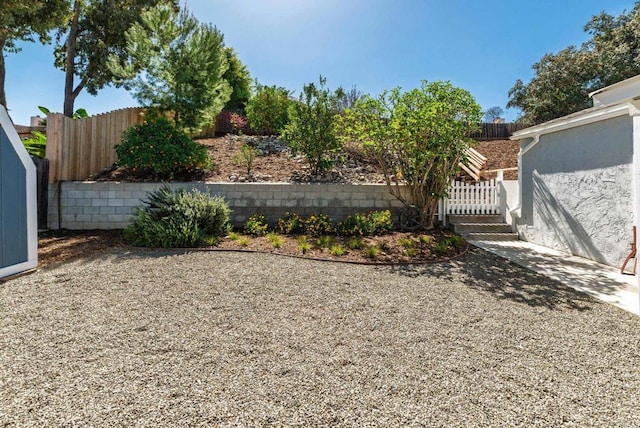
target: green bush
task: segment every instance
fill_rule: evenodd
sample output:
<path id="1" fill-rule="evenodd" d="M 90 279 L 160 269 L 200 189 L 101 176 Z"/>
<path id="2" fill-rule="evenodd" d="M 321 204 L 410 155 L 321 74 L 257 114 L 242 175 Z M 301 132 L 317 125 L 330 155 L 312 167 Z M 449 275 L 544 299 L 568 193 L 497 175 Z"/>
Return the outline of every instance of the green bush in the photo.
<path id="1" fill-rule="evenodd" d="M 247 234 L 254 236 L 262 236 L 266 235 L 268 230 L 268 225 L 265 216 L 258 214 L 250 216 L 245 225 L 244 229 Z"/>
<path id="2" fill-rule="evenodd" d="M 303 228 L 304 226 L 304 233 L 313 236 L 317 236 L 336 233 L 336 229 L 335 224 L 331 217 L 325 214 L 319 214 L 317 215 L 312 215 L 304 219 Z"/>
<path id="3" fill-rule="evenodd" d="M 133 223 L 125 229 L 125 239 L 132 244 L 138 246 L 172 248 L 177 247 L 192 247 L 208 242 L 212 242 L 212 238 L 225 236 L 229 229 L 229 223 L 230 209 L 222 197 L 214 197 L 196 190 L 189 191 L 183 190 L 173 191 L 166 185 L 156 191 L 148 193 L 148 200 L 143 202 L 144 206 L 138 208 L 133 218 Z"/>
<path id="4" fill-rule="evenodd" d="M 335 116 L 338 110 L 339 98 L 339 92 L 331 93 L 325 87 L 326 79 L 320 76 L 320 83 L 318 87 L 313 83 L 304 86 L 298 102 L 291 105 L 290 112 L 290 122 L 287 126 L 282 136 L 290 147 L 293 154 L 302 153 L 311 167 L 313 175 L 319 174 L 328 170 L 333 166 L 334 158 L 342 149 L 344 143 L 336 136 L 335 123 Z"/>
<path id="5" fill-rule="evenodd" d="M 289 116 L 288 109 L 292 102 L 289 97 L 289 92 L 284 88 L 273 86 L 267 86 L 257 85 L 256 92 L 248 102 L 245 109 L 247 120 L 248 118 L 251 129 L 258 133 L 268 135 L 280 135 L 289 122 Z"/>
<path id="6" fill-rule="evenodd" d="M 278 231 L 283 234 L 303 234 L 305 229 L 304 224 L 304 219 L 300 215 L 293 213 L 287 213 L 283 217 L 278 220 Z"/>
<path id="7" fill-rule="evenodd" d="M 375 211 L 364 214 L 362 213 L 357 213 L 348 217 L 339 224 L 337 229 L 339 234 L 345 236 L 359 236 L 380 235 L 392 230 L 393 226 L 391 214 L 389 210 L 383 211 Z"/>
<path id="8" fill-rule="evenodd" d="M 205 147 L 192 140 L 187 134 L 178 130 L 165 118 L 159 118 L 130 128 L 123 133 L 122 142 L 115 148 L 118 158 L 118 164 L 130 168 L 134 173 L 150 175 L 160 180 L 187 179 L 200 175 L 212 165 Z"/>

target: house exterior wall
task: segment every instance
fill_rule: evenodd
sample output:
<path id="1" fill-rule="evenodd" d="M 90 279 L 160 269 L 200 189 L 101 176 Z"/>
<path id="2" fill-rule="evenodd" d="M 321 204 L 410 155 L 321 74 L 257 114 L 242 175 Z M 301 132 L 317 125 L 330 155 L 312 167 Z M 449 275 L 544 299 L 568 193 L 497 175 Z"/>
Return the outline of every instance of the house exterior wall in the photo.
<path id="1" fill-rule="evenodd" d="M 307 215 L 323 213 L 332 216 L 337 222 L 354 213 L 389 209 L 396 214 L 403 205 L 389 193 L 386 185 L 312 184 L 236 183 L 172 183 L 168 185 L 172 188 L 197 189 L 204 192 L 224 197 L 232 210 L 231 222 L 238 226 L 243 225 L 251 214 L 264 214 L 270 224 L 274 224 L 287 212 Z M 158 183 L 81 182 L 62 182 L 49 184 L 49 228 L 54 229 L 63 228 L 79 230 L 100 229 L 123 229 L 129 224 L 136 207 L 147 199 L 147 193 L 158 189 L 163 185 Z"/>
<path id="2" fill-rule="evenodd" d="M 521 212 L 516 226 L 521 238 L 538 244 L 568 252 L 614 266 L 620 266 L 629 252 L 633 222 L 632 166 L 633 152 L 633 124 L 631 116 L 623 116 L 540 136 L 539 142 L 523 155 L 521 161 Z M 521 141 L 521 148 L 525 147 L 533 141 L 529 138 Z"/>

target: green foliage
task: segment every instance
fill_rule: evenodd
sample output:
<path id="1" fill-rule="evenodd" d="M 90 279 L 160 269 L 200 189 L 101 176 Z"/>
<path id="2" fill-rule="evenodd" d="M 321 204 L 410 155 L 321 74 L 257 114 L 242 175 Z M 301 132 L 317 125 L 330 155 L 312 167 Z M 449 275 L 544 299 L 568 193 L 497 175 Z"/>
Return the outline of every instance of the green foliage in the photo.
<path id="1" fill-rule="evenodd" d="M 230 232 L 227 236 L 228 239 L 232 241 L 238 241 L 241 237 L 241 235 L 235 232 Z"/>
<path id="2" fill-rule="evenodd" d="M 184 11 L 179 14 L 170 6 L 160 5 L 141 14 L 140 23 L 135 23 L 126 33 L 126 50 L 131 60 L 125 63 L 112 55 L 109 59 L 109 69 L 134 90 L 134 97 L 144 106 L 162 112 L 172 112 L 174 121 L 177 127 L 194 131 L 208 123 L 218 114 L 229 100 L 233 89 L 223 77 L 228 68 L 227 54 L 223 44 L 223 36 L 214 26 L 201 23 L 192 15 Z"/>
<path id="3" fill-rule="evenodd" d="M 447 254 L 449 250 L 450 246 L 449 248 L 450 243 L 446 240 L 443 240 L 434 245 L 433 250 L 436 254 L 441 256 Z"/>
<path id="4" fill-rule="evenodd" d="M 325 214 L 320 214 L 316 215 L 312 215 L 306 218 L 303 223 L 304 233 L 313 236 L 318 236 L 322 235 L 335 233 L 336 229 L 332 218 Z"/>
<path id="5" fill-rule="evenodd" d="M 335 246 L 335 237 L 329 235 L 325 235 L 316 239 L 315 243 L 316 247 L 321 248 L 331 248 L 334 244 Z"/>
<path id="6" fill-rule="evenodd" d="M 330 247 L 330 254 L 337 257 L 344 255 L 345 251 L 343 247 L 341 245 L 337 244 Z"/>
<path id="7" fill-rule="evenodd" d="M 29 154 L 42 158 L 46 158 L 46 148 L 47 140 L 46 135 L 41 132 L 37 131 L 32 131 L 32 137 L 30 138 L 23 139 L 22 142 L 26 149 Z"/>
<path id="8" fill-rule="evenodd" d="M 310 165 L 314 175 L 325 172 L 333 166 L 335 156 L 343 147 L 341 140 L 337 138 L 335 128 L 335 116 L 338 110 L 340 97 L 343 93 L 341 90 L 331 94 L 325 87 L 326 79 L 321 76 L 318 87 L 313 82 L 305 85 L 297 103 L 292 104 L 290 111 L 291 119 L 282 136 L 291 149 L 293 154 L 302 153 Z"/>
<path id="9" fill-rule="evenodd" d="M 429 244 L 433 242 L 433 237 L 429 235 L 420 235 L 418 238 L 421 243 L 425 244 Z"/>
<path id="10" fill-rule="evenodd" d="M 175 129 L 168 120 L 162 118 L 154 121 L 135 126 L 124 131 L 122 142 L 115 148 L 119 164 L 131 168 L 134 172 L 150 174 L 160 179 L 172 179 L 189 176 L 195 173 L 200 173 L 209 167 L 211 163 L 205 147 L 200 145 L 194 141 L 183 132 Z"/>
<path id="11" fill-rule="evenodd" d="M 379 255 L 380 249 L 377 247 L 373 246 L 369 246 L 364 249 L 364 253 L 365 257 L 372 259 L 374 259 Z"/>
<path id="12" fill-rule="evenodd" d="M 247 234 L 254 236 L 262 236 L 266 235 L 268 230 L 268 225 L 265 216 L 259 214 L 251 215 L 245 224 L 244 229 Z"/>
<path id="13" fill-rule="evenodd" d="M 252 167 L 256 157 L 258 157 L 260 153 L 256 148 L 248 144 L 244 143 L 240 147 L 239 152 L 235 153 L 232 157 L 232 162 L 237 165 L 246 168 L 247 174 L 251 175 Z"/>
<path id="14" fill-rule="evenodd" d="M 366 96 L 359 100 L 353 109 L 348 109 L 338 117 L 338 127 L 341 131 L 341 138 L 345 141 L 357 141 L 377 160 L 384 174 L 387 186 L 392 194 L 407 206 L 416 206 L 422 214 L 423 226 L 428 229 L 433 228 L 433 220 L 439 198 L 445 195 L 451 180 L 458 171 L 460 162 L 464 160 L 466 150 L 473 142 L 467 136 L 477 128 L 482 116 L 481 109 L 469 92 L 455 87 L 448 82 L 429 82 L 424 81 L 421 88 L 402 93 L 399 88 L 384 92 L 376 99 Z M 399 186 L 404 181 L 409 191 L 404 193 Z"/>
<path id="15" fill-rule="evenodd" d="M 453 247 L 458 248 L 462 246 L 465 242 L 464 238 L 459 235 L 452 235 L 447 238 L 447 240 L 448 244 Z"/>
<path id="16" fill-rule="evenodd" d="M 256 81 L 256 92 L 247 103 L 245 111 L 251 127 L 256 132 L 267 135 L 280 135 L 289 122 L 289 107 L 292 103 L 289 97 L 289 93 L 285 88 L 273 86 L 267 86 L 259 85 Z"/>
<path id="17" fill-rule="evenodd" d="M 305 224 L 304 220 L 300 215 L 293 213 L 287 213 L 283 217 L 278 220 L 278 231 L 283 234 L 299 234 L 304 233 L 305 229 Z"/>
<path id="18" fill-rule="evenodd" d="M 282 237 L 272 232 L 267 235 L 267 237 L 273 248 L 278 249 L 276 248 L 281 248 L 283 244 L 283 240 Z"/>
<path id="19" fill-rule="evenodd" d="M 44 43 L 50 41 L 50 30 L 65 24 L 69 11 L 69 0 L 3 0 L 1 5 L 2 9 L 0 16 L 0 55 L 4 56 L 8 53 L 15 53 L 21 50 L 20 45 L 15 42 L 26 41 L 33 42 L 37 38 Z M 0 61 L 0 100 L 0 105 L 7 106 L 4 83 L 4 78 L 6 74 L 5 61 Z"/>
<path id="20" fill-rule="evenodd" d="M 407 249 L 416 247 L 415 246 L 415 241 L 414 241 L 410 238 L 408 238 L 404 237 L 399 239 L 399 242 L 403 248 Z"/>
<path id="21" fill-rule="evenodd" d="M 131 244 L 139 246 L 171 248 L 176 247 L 191 247 L 211 242 L 211 238 L 224 236 L 229 231 L 229 223 L 230 209 L 222 197 L 213 197 L 195 190 L 189 191 L 183 190 L 173 191 L 166 185 L 156 191 L 148 193 L 148 200 L 143 202 L 144 206 L 137 209 L 132 222 L 125 230 L 125 237 Z"/>
<path id="22" fill-rule="evenodd" d="M 380 235 L 390 231 L 393 229 L 393 224 L 390 211 L 386 210 L 382 211 L 377 211 L 366 213 L 367 214 L 357 213 L 348 217 L 338 225 L 337 230 L 340 235 L 347 236 L 361 236 Z"/>
<path id="23" fill-rule="evenodd" d="M 234 50 L 230 47 L 226 47 L 225 52 L 228 65 L 228 69 L 224 72 L 223 77 L 229 84 L 232 89 L 229 100 L 224 107 L 225 110 L 239 111 L 243 111 L 251 95 L 251 79 L 250 74 L 247 68 L 238 58 Z"/>
<path id="24" fill-rule="evenodd" d="M 305 254 L 310 250 L 311 246 L 308 240 L 307 236 L 302 236 L 298 237 L 297 241 L 297 245 L 300 250 L 301 250 L 302 254 Z"/>
<path id="25" fill-rule="evenodd" d="M 250 242 L 248 237 L 240 237 L 237 241 L 238 245 L 239 245 L 242 247 L 246 247 L 249 245 L 249 241 Z"/>
<path id="26" fill-rule="evenodd" d="M 347 244 L 348 248 L 352 250 L 359 250 L 365 248 L 365 245 L 362 239 L 358 237 L 355 237 L 348 239 Z"/>
<path id="27" fill-rule="evenodd" d="M 507 106 L 521 109 L 523 113 L 522 121 L 532 124 L 539 124 L 592 106 L 589 93 L 636 75 L 640 73 L 640 2 L 636 2 L 631 11 L 624 11 L 617 17 L 603 13 L 592 17 L 583 29 L 592 37 L 579 47 L 570 46 L 556 53 L 544 55 L 539 62 L 533 65 L 534 77 L 526 84 L 518 79 L 509 92 L 509 102 Z"/>

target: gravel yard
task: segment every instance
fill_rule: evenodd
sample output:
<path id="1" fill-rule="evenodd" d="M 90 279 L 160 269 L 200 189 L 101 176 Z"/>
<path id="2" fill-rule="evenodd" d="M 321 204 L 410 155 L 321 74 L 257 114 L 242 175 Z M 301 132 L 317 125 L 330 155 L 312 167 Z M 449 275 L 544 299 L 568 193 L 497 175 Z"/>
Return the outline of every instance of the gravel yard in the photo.
<path id="1" fill-rule="evenodd" d="M 0 425 L 11 427 L 40 426 L 317 426 L 321 425 L 346 426 L 640 426 L 640 318 L 597 301 L 477 249 L 454 262 L 398 268 L 364 266 L 302 260 L 272 255 L 217 252 L 147 252 L 122 249 L 102 256 L 75 261 L 0 284 Z"/>

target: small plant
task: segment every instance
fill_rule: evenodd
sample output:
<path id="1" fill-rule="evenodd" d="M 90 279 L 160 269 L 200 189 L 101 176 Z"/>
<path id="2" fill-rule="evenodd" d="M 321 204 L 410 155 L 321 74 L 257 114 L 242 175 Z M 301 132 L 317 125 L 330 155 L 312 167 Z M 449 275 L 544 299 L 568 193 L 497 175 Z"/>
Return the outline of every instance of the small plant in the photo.
<path id="1" fill-rule="evenodd" d="M 332 218 L 325 214 L 319 214 L 317 215 L 312 215 L 306 218 L 303 223 L 304 227 L 304 233 L 313 236 L 318 236 L 328 234 L 335 233 L 336 229 L 335 224 L 332 219 Z"/>
<path id="2" fill-rule="evenodd" d="M 339 224 L 337 228 L 339 234 L 346 236 L 361 236 L 380 235 L 392 230 L 393 226 L 390 211 L 387 210 L 383 211 L 376 211 L 364 214 L 358 213 L 348 217 Z"/>
<path id="3" fill-rule="evenodd" d="M 335 239 L 333 236 L 326 235 L 319 237 L 316 241 L 316 246 L 319 248 L 329 248 L 335 244 Z"/>
<path id="4" fill-rule="evenodd" d="M 249 217 L 249 218 L 245 224 L 244 229 L 247 234 L 254 236 L 263 236 L 267 233 L 268 229 L 268 225 L 266 219 L 264 215 L 256 214 Z"/>
<path id="5" fill-rule="evenodd" d="M 447 240 L 443 240 L 434 245 L 433 250 L 437 255 L 444 255 L 448 252 L 449 248 L 449 243 Z"/>
<path id="6" fill-rule="evenodd" d="M 239 246 L 243 247 L 247 247 L 249 245 L 249 241 L 250 242 L 248 237 L 241 237 L 236 241 Z"/>
<path id="7" fill-rule="evenodd" d="M 32 131 L 32 137 L 30 138 L 23 139 L 22 142 L 26 149 L 29 154 L 42 158 L 46 158 L 46 149 L 47 139 L 45 134 L 41 132 L 37 131 Z"/>
<path id="8" fill-rule="evenodd" d="M 345 251 L 343 247 L 341 245 L 337 244 L 336 245 L 332 245 L 330 249 L 330 254 L 337 257 L 344 255 Z"/>
<path id="9" fill-rule="evenodd" d="M 450 246 L 457 248 L 464 244 L 464 238 L 463 238 L 459 235 L 451 235 L 447 240 Z"/>
<path id="10" fill-rule="evenodd" d="M 404 238 L 400 238 L 399 241 L 400 244 L 405 250 L 410 249 L 414 249 L 415 247 L 415 241 L 414 241 L 410 238 L 402 237 Z"/>
<path id="11" fill-rule="evenodd" d="M 383 241 L 379 242 L 376 246 L 379 250 L 380 251 L 385 252 L 389 251 L 390 248 L 387 242 Z"/>
<path id="12" fill-rule="evenodd" d="M 235 232 L 231 232 L 227 235 L 227 239 L 231 240 L 232 241 L 237 241 L 240 239 L 241 235 Z"/>
<path id="13" fill-rule="evenodd" d="M 212 165 L 205 147 L 195 142 L 185 133 L 176 129 L 167 119 L 160 118 L 129 128 L 123 133 L 122 142 L 114 148 L 118 157 L 118 164 L 129 168 L 134 172 L 150 174 L 160 179 L 171 180 L 178 178 L 188 178 L 194 174 L 201 174 Z"/>
<path id="14" fill-rule="evenodd" d="M 358 250 L 362 249 L 366 246 L 365 245 L 361 238 L 357 237 L 353 237 L 355 238 L 350 238 L 347 242 L 347 246 L 352 250 Z"/>
<path id="15" fill-rule="evenodd" d="M 276 248 L 281 248 L 283 244 L 283 240 L 282 237 L 274 233 L 268 233 L 267 237 L 273 248 L 278 249 Z"/>
<path id="16" fill-rule="evenodd" d="M 372 259 L 376 258 L 381 250 L 378 247 L 374 246 L 369 246 L 364 249 L 364 253 L 365 257 Z"/>
<path id="17" fill-rule="evenodd" d="M 242 143 L 240 147 L 239 152 L 235 153 L 232 157 L 232 161 L 235 165 L 240 166 L 245 168 L 248 175 L 250 175 L 252 170 L 253 164 L 256 158 L 260 153 L 256 148 L 246 143 Z"/>
<path id="18" fill-rule="evenodd" d="M 420 235 L 419 238 L 418 238 L 421 243 L 425 244 L 429 244 L 433 242 L 433 240 L 432 236 L 428 235 Z"/>
<path id="19" fill-rule="evenodd" d="M 310 250 L 311 246 L 306 236 L 299 236 L 297 240 L 297 245 L 300 250 L 301 250 L 302 254 L 305 254 Z"/>
<path id="20" fill-rule="evenodd" d="M 414 257 L 417 253 L 417 249 L 413 247 L 408 247 L 410 248 L 405 248 L 405 254 L 410 257 Z"/>
<path id="21" fill-rule="evenodd" d="M 203 238 L 203 244 L 206 246 L 210 246 L 212 247 L 218 245 L 219 241 L 220 243 L 220 238 L 215 236 L 208 236 Z"/>
<path id="22" fill-rule="evenodd" d="M 278 220 L 278 231 L 283 234 L 297 234 L 304 233 L 305 228 L 304 225 L 304 219 L 297 214 L 287 212 L 284 216 Z"/>
<path id="23" fill-rule="evenodd" d="M 230 209 L 222 197 L 214 197 L 196 190 L 189 191 L 183 190 L 173 191 L 166 185 L 156 191 L 148 193 L 148 200 L 143 202 L 143 206 L 138 208 L 133 218 L 133 223 L 125 229 L 125 239 L 132 244 L 139 246 L 172 248 L 177 247 L 191 247 L 212 242 L 211 239 L 227 235 L 229 228 Z"/>

